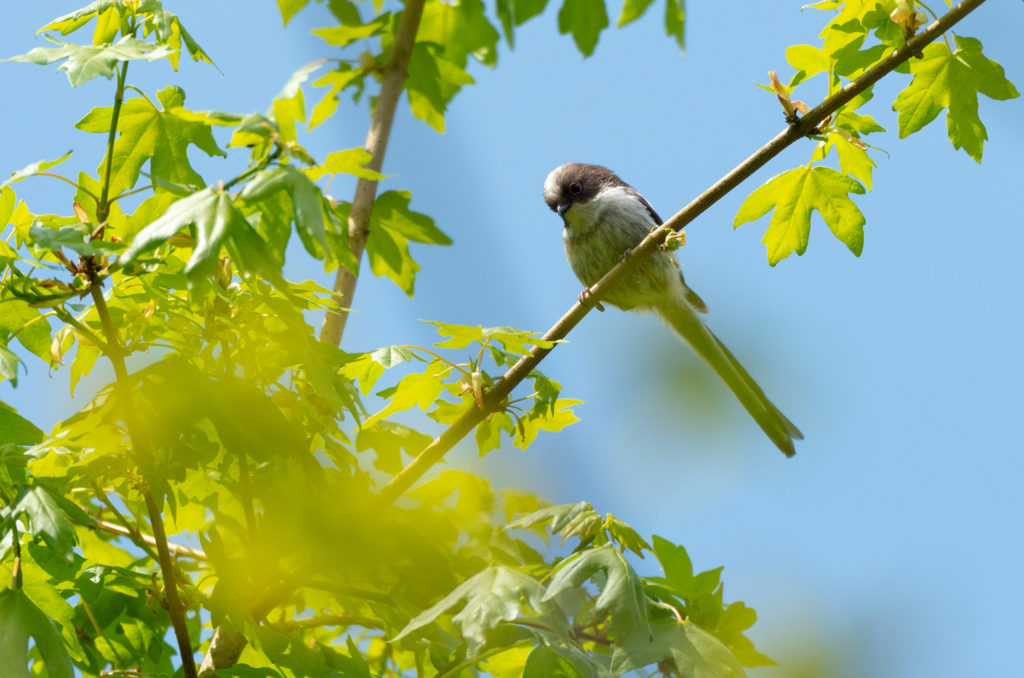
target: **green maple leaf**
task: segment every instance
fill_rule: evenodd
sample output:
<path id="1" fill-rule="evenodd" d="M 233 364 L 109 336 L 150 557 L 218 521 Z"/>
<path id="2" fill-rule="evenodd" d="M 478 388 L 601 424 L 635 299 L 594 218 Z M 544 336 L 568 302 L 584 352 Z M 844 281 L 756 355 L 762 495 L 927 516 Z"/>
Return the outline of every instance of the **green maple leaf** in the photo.
<path id="1" fill-rule="evenodd" d="M 529 655 L 523 669 L 523 678 L 577 678 L 584 674 L 575 668 L 571 661 L 560 655 L 557 650 L 547 645 L 538 645 Z"/>
<path id="2" fill-rule="evenodd" d="M 608 27 L 609 23 L 605 6 L 604 0 L 565 0 L 558 14 L 558 29 L 561 34 L 571 33 L 578 48 L 584 56 L 590 56 L 596 47 L 601 31 Z"/>
<path id="3" fill-rule="evenodd" d="M 611 666 L 614 675 L 620 675 L 656 663 L 666 662 L 681 675 L 696 678 L 741 678 L 746 675 L 738 660 L 720 640 L 692 622 L 680 624 L 672 622 L 659 622 L 640 629 L 631 629 L 613 651 Z"/>
<path id="4" fill-rule="evenodd" d="M 30 678 L 28 650 L 30 637 L 44 661 L 49 678 L 73 678 L 74 669 L 58 630 L 53 621 L 29 599 L 22 590 L 6 589 L 0 593 L 0 654 L 3 658 L 3 675 L 7 678 Z"/>
<path id="5" fill-rule="evenodd" d="M 766 246 L 769 263 L 773 266 L 794 252 L 802 256 L 808 244 L 811 212 L 817 210 L 836 237 L 847 245 L 857 257 L 863 249 L 863 228 L 865 220 L 861 212 L 849 197 L 849 193 L 863 194 L 866 190 L 857 180 L 826 167 L 800 167 L 776 176 L 757 189 L 745 200 L 735 218 L 734 227 L 756 220 L 774 209 L 768 228 L 762 240 Z"/>
<path id="6" fill-rule="evenodd" d="M 165 55 L 176 71 L 183 41 L 193 60 L 214 63 L 181 23 L 177 16 L 162 9 L 161 3 L 154 0 L 148 0 L 140 6 L 132 7 L 121 0 L 96 0 L 87 6 L 53 20 L 36 32 L 55 30 L 65 36 L 79 29 L 95 17 L 98 21 L 93 36 L 93 44 L 99 46 L 110 42 L 116 34 L 122 30 L 132 16 L 143 19 L 144 35 L 155 32 L 157 45 L 168 48 Z"/>
<path id="7" fill-rule="evenodd" d="M 461 68 L 465 68 L 467 56 L 472 55 L 486 65 L 495 66 L 497 59 L 496 45 L 499 35 L 486 17 L 484 4 L 479 0 L 459 0 L 455 2 L 432 2 L 425 5 L 416 41 L 435 43 L 442 46 L 444 58 Z"/>
<path id="8" fill-rule="evenodd" d="M 409 252 L 408 241 L 444 245 L 451 244 L 451 239 L 436 227 L 432 219 L 409 209 L 410 193 L 406 191 L 387 191 L 378 196 L 374 204 L 366 246 L 366 250 L 374 276 L 387 276 L 411 297 L 414 291 L 415 273 L 421 269 Z"/>
<path id="9" fill-rule="evenodd" d="M 634 21 L 642 16 L 653 2 L 653 0 L 625 0 L 621 14 L 617 22 L 617 27 L 622 27 Z"/>
<path id="10" fill-rule="evenodd" d="M 271 278 L 279 274 L 283 253 L 270 253 L 264 241 L 235 206 L 227 193 L 206 188 L 172 204 L 163 215 L 141 230 L 134 238 L 129 248 L 118 257 L 119 264 L 127 264 L 144 252 L 154 249 L 185 228 L 191 227 L 195 242 L 192 254 L 183 270 L 193 279 L 204 274 L 216 261 L 222 244 L 228 244 L 234 262 L 240 269 L 256 272 Z"/>
<path id="11" fill-rule="evenodd" d="M 325 159 L 323 163 L 307 169 L 302 170 L 310 179 L 315 181 L 328 174 L 335 175 L 339 173 L 345 173 L 362 178 L 378 181 L 387 176 L 364 166 L 372 159 L 372 155 L 362 147 L 358 147 L 350 149 L 332 152 Z"/>
<path id="12" fill-rule="evenodd" d="M 432 622 L 451 609 L 464 602 L 464 608 L 451 618 L 459 626 L 471 652 L 486 643 L 486 633 L 502 622 L 520 617 L 523 599 L 536 611 L 546 608 L 542 601 L 543 586 L 529 575 L 501 566 L 494 566 L 486 569 L 469 579 L 436 604 L 409 621 L 405 628 L 392 640 L 397 641 Z"/>
<path id="13" fill-rule="evenodd" d="M 17 414 L 13 408 L 0 400 L 0 444 L 9 443 L 17 445 L 35 445 L 42 441 L 44 437 L 43 432 L 31 422 Z"/>
<path id="14" fill-rule="evenodd" d="M 910 60 L 910 70 L 914 77 L 910 85 L 899 94 L 892 109 L 898 111 L 899 137 L 903 138 L 921 129 L 935 119 L 944 107 L 948 109 L 946 118 L 949 138 L 955 149 L 963 148 L 971 157 L 980 163 L 987 132 L 978 115 L 978 92 L 998 101 L 1014 98 L 1020 95 L 1011 82 L 1006 79 L 1003 68 L 983 55 L 981 41 L 966 37 L 954 36 L 958 49 L 951 53 L 944 44 L 934 43 L 924 47 L 922 59 Z"/>
<path id="15" fill-rule="evenodd" d="M 510 47 L 514 47 L 514 27 L 521 25 L 531 18 L 543 12 L 548 0 L 496 0 L 495 7 L 497 15 L 501 23 Z"/>
<path id="16" fill-rule="evenodd" d="M 1 186 L 5 187 L 28 177 L 38 175 L 39 173 L 61 164 L 71 156 L 72 151 L 70 150 L 56 160 L 41 160 L 31 164 L 18 171 L 12 173 L 8 179 Z"/>
<path id="17" fill-rule="evenodd" d="M 675 39 L 680 49 L 685 51 L 685 36 L 684 32 L 685 22 L 685 0 L 666 0 L 666 11 L 664 21 L 666 35 Z"/>
<path id="18" fill-rule="evenodd" d="M 40 485 L 34 485 L 25 489 L 14 509 L 14 513 L 24 512 L 28 517 L 32 532 L 42 538 L 53 554 L 69 562 L 73 559 L 72 549 L 76 541 L 75 532 L 64 515 L 55 499 L 46 488 Z"/>
<path id="19" fill-rule="evenodd" d="M 119 115 L 117 126 L 119 135 L 114 145 L 112 160 L 111 193 L 115 195 L 134 186 L 144 163 L 150 160 L 150 173 L 154 179 L 181 185 L 202 186 L 204 181 L 188 162 L 187 148 L 194 144 L 211 156 L 225 154 L 217 145 L 213 137 L 207 115 L 203 113 L 195 113 L 182 108 L 186 94 L 178 87 L 167 87 L 158 93 L 158 99 L 163 106 L 163 111 L 147 98 L 136 98 L 124 102 Z M 94 108 L 75 127 L 87 132 L 107 134 L 110 128 L 113 107 Z M 98 171 L 102 177 L 105 171 L 105 161 Z"/>
<path id="20" fill-rule="evenodd" d="M 595 601 L 595 611 L 600 612 L 610 612 L 612 619 L 611 626 L 617 633 L 647 627 L 646 602 L 640 580 L 622 552 L 611 543 L 576 553 L 562 561 L 551 578 L 542 601 L 548 602 L 567 591 L 579 589 L 591 578 L 601 582 L 600 592 Z"/>
<path id="21" fill-rule="evenodd" d="M 391 17 L 390 12 L 384 12 L 366 24 L 354 25 L 343 24 L 327 28 L 313 29 L 311 32 L 325 40 L 329 45 L 346 46 L 352 42 L 374 36 L 381 32 L 390 21 Z"/>
<path id="22" fill-rule="evenodd" d="M 79 45 L 58 40 L 49 36 L 45 36 L 60 47 L 37 47 L 24 54 L 6 59 L 6 61 L 48 64 L 58 61 L 66 61 L 58 69 L 66 71 L 71 85 L 75 87 L 97 76 L 113 78 L 115 66 L 120 62 L 139 59 L 151 61 L 170 56 L 174 51 L 164 45 L 148 43 L 130 36 L 124 37 L 112 44 L 94 45 Z"/>
<path id="23" fill-rule="evenodd" d="M 281 166 L 259 171 L 240 193 L 240 198 L 246 201 L 256 203 L 283 190 L 286 193 L 292 205 L 292 218 L 302 241 L 308 252 L 317 258 L 321 258 L 331 251 L 326 239 L 321 196 L 321 192 L 303 172 L 291 166 Z"/>
<path id="24" fill-rule="evenodd" d="M 473 78 L 456 63 L 437 54 L 440 48 L 435 43 L 424 43 L 419 41 L 415 44 L 410 60 L 406 86 L 409 98 L 410 107 L 414 115 L 427 123 L 439 132 L 445 132 L 444 115 L 447 105 L 462 86 L 474 82 Z"/>

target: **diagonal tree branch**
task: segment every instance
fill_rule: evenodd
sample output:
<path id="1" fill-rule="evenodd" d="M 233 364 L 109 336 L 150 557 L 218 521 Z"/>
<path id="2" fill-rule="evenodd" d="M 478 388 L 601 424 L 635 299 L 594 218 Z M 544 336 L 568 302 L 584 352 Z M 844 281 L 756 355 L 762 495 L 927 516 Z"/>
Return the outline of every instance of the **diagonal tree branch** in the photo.
<path id="1" fill-rule="evenodd" d="M 982 4 L 985 0 L 964 0 L 920 33 L 909 39 L 904 45 L 793 123 L 673 216 L 661 228 L 654 231 L 590 289 L 591 295 L 586 305 L 576 302 L 544 336 L 545 340 L 556 341 L 564 338 L 587 314 L 594 305 L 620 280 L 663 244 L 670 233 L 679 231 L 791 144 L 809 134 L 830 115 L 910 58 Z M 403 494 L 453 447 L 489 414 L 497 410 L 504 399 L 544 358 L 553 349 L 533 347 L 531 355 L 521 358 L 485 395 L 483 407 L 474 408 L 463 415 L 429 445 L 380 492 L 380 500 L 389 505 Z"/>
<path id="2" fill-rule="evenodd" d="M 390 58 L 385 70 L 385 76 L 367 137 L 365 148 L 372 156 L 366 168 L 377 172 L 381 171 L 398 101 L 404 89 L 408 67 L 423 11 L 424 0 L 407 0 L 398 25 Z M 357 184 L 348 221 L 348 243 L 357 263 L 357 270 L 351 271 L 340 265 L 334 283 L 334 297 L 341 309 L 328 311 L 321 329 L 320 340 L 338 346 L 345 328 L 349 308 L 352 303 L 358 278 L 358 265 L 362 258 L 369 230 L 370 219 L 378 185 L 377 181 L 360 178 Z"/>

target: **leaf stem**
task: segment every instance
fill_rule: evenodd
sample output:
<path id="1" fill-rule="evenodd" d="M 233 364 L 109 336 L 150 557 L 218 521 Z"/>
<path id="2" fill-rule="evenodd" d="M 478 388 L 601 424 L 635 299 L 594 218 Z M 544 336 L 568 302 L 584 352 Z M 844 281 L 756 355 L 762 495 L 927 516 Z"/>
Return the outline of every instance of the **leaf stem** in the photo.
<path id="1" fill-rule="evenodd" d="M 920 0 L 916 0 L 916 4 L 920 5 L 932 16 L 934 20 L 938 20 L 938 15 L 926 4 Z M 943 39 L 950 53 L 954 51 L 947 37 L 943 34 Z"/>
<path id="2" fill-rule="evenodd" d="M 282 147 L 278 144 L 273 151 L 264 158 L 256 165 L 230 180 L 222 184 L 222 190 L 227 191 L 234 186 L 244 181 L 258 172 L 264 169 L 281 155 L 282 151 Z"/>
<path id="3" fill-rule="evenodd" d="M 986 0 L 964 0 L 937 21 L 907 41 L 899 48 L 797 120 L 692 201 L 643 240 L 591 288 L 587 304 L 576 302 L 543 336 L 544 341 L 562 340 L 619 281 L 638 266 L 641 261 L 661 247 L 671 232 L 678 232 L 794 142 L 813 133 L 819 124 L 883 77 L 908 60 L 983 3 Z M 522 358 L 484 395 L 484 407 L 471 408 L 440 435 L 382 489 L 379 496 L 382 503 L 390 504 L 403 494 L 453 447 L 490 413 L 500 409 L 503 399 L 554 349 L 534 346 L 529 355 Z"/>
<path id="4" fill-rule="evenodd" d="M 96 524 L 101 529 L 116 534 L 129 537 L 134 543 L 148 553 L 152 553 L 148 546 L 156 546 L 156 539 L 135 529 L 98 519 L 94 519 Z M 208 557 L 205 552 L 175 543 L 168 543 L 169 550 L 177 557 L 185 557 L 197 560 L 207 560 Z M 156 554 L 152 554 L 153 560 L 158 560 Z"/>
<path id="5" fill-rule="evenodd" d="M 144 91 L 137 87 L 133 85 L 126 85 L 125 89 L 130 89 L 138 93 L 156 112 L 160 112 L 161 109 L 148 97 Z"/>
<path id="6" fill-rule="evenodd" d="M 402 345 L 403 348 L 418 350 L 428 354 L 445 364 L 468 376 L 471 372 L 448 360 L 437 353 L 429 349 L 416 345 Z"/>
<path id="7" fill-rule="evenodd" d="M 128 536 L 154 561 L 158 560 L 157 555 L 149 548 L 142 536 L 137 523 L 133 525 L 115 505 L 103 489 L 99 485 L 95 479 L 92 483 L 92 487 L 96 496 L 107 509 L 119 520 L 124 531 L 117 530 L 113 530 Z M 107 523 L 108 526 L 115 526 L 111 523 Z M 98 524 L 103 521 L 97 521 Z"/>
<path id="8" fill-rule="evenodd" d="M 88 195 L 99 204 L 99 198 L 93 193 L 76 182 L 59 174 L 47 172 L 37 172 L 34 176 L 44 176 L 58 179 L 67 183 L 75 187 L 79 190 Z"/>
<path id="9" fill-rule="evenodd" d="M 155 184 L 151 184 L 146 186 L 135 189 L 128 191 L 122 193 L 109 199 L 109 203 L 113 203 L 123 198 L 151 189 L 155 189 Z"/>

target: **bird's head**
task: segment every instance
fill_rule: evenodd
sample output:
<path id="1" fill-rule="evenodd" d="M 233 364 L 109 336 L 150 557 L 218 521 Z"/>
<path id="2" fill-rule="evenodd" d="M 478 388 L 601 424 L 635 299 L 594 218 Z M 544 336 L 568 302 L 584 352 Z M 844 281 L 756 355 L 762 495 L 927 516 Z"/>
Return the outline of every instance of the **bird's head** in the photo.
<path id="1" fill-rule="evenodd" d="M 548 176 L 544 184 L 544 199 L 549 208 L 564 219 L 568 220 L 567 214 L 573 206 L 586 204 L 592 200 L 605 188 L 625 184 L 611 170 L 599 165 L 576 163 L 566 163 L 553 170 Z"/>

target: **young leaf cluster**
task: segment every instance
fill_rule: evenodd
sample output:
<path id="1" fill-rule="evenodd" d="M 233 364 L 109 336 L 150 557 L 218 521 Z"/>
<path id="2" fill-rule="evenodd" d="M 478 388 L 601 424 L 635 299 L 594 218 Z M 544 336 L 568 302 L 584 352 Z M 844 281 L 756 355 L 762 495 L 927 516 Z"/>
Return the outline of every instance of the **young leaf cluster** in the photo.
<path id="1" fill-rule="evenodd" d="M 876 164 L 868 152 L 875 149 L 863 139 L 869 134 L 886 131 L 872 116 L 856 112 L 873 98 L 871 88 L 844 106 L 815 130 L 818 142 L 807 165 L 779 174 L 754 191 L 743 203 L 734 220 L 734 228 L 773 213 L 763 239 L 771 266 L 794 253 L 801 256 L 808 246 L 812 213 L 817 211 L 832 233 L 857 257 L 863 251 L 865 218 L 850 195 L 872 190 L 872 171 Z M 825 82 L 827 95 L 831 95 L 903 46 L 924 22 L 923 3 L 906 0 L 860 0 L 845 2 L 827 0 L 810 6 L 834 14 L 820 35 L 821 45 L 793 45 L 786 50 L 786 59 L 795 72 L 787 86 L 782 84 L 771 71 L 772 86 L 791 124 L 810 107 L 790 97 L 798 86 L 820 75 Z M 962 148 L 979 163 L 987 135 L 978 115 L 978 92 L 996 100 L 1014 98 L 1019 93 L 1006 78 L 1000 65 L 984 56 L 979 40 L 952 34 L 953 41 L 933 42 L 912 58 L 906 71 L 914 77 L 891 105 L 897 113 L 900 139 L 922 129 L 946 108 L 948 136 L 955 149 Z M 815 164 L 829 158 L 834 148 L 839 170 Z"/>
<path id="2" fill-rule="evenodd" d="M 465 640 L 453 656 L 430 657 L 441 676 L 478 665 L 495 676 L 608 676 L 653 666 L 665 675 L 744 676 L 743 666 L 770 665 L 774 662 L 757 652 L 743 633 L 757 618 L 743 603 L 724 604 L 719 568 L 695 574 L 685 549 L 657 536 L 653 548 L 628 525 L 610 514 L 602 517 L 584 503 L 545 507 L 509 522 L 507 531 L 529 530 L 546 540 L 551 533 L 580 540 L 568 555 L 546 563 L 521 539 L 513 540 L 521 559 L 504 559 L 488 566 L 408 622 L 394 640 L 403 646 L 435 637 L 438 633 L 457 630 Z M 665 577 L 640 576 L 626 550 L 642 559 L 645 553 L 656 555 Z"/>

